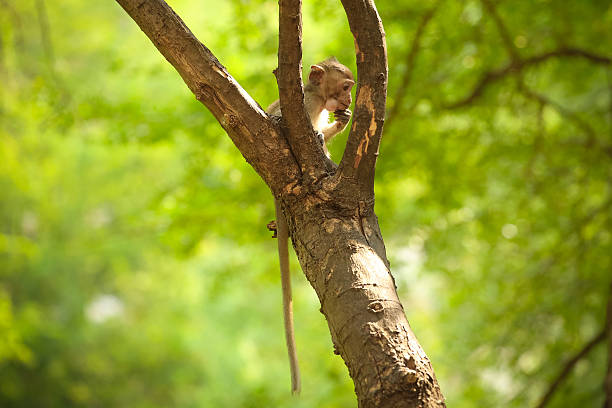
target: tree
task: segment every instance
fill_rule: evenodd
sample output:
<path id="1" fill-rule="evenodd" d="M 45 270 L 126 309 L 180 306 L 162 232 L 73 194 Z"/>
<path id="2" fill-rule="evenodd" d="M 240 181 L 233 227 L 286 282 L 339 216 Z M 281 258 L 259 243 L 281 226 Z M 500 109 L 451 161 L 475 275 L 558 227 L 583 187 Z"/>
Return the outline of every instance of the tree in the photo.
<path id="1" fill-rule="evenodd" d="M 263 179 L 281 205 L 288 222 L 293 244 L 304 272 L 319 297 L 322 312 L 326 317 L 337 353 L 344 359 L 354 383 L 360 407 L 445 406 L 444 401 L 430 363 L 411 330 L 397 295 L 374 208 L 374 170 L 384 123 L 387 79 L 387 62 L 383 28 L 373 2 L 342 1 L 355 41 L 359 81 L 352 125 L 343 157 L 338 167 L 326 159 L 316 140 L 303 108 L 303 92 L 301 88 L 301 0 L 280 0 L 279 65 L 277 74 L 283 119 L 283 125 L 273 123 L 254 100 L 246 93 L 208 49 L 198 41 L 182 21 L 163 0 L 142 1 L 132 0 L 117 0 L 179 73 L 192 92 L 213 114 L 245 158 Z"/>

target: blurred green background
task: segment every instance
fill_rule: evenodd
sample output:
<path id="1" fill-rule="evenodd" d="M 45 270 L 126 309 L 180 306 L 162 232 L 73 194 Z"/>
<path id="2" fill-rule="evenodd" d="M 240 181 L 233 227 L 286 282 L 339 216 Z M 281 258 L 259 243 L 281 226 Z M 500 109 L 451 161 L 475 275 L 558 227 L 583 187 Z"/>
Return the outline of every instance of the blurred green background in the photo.
<path id="1" fill-rule="evenodd" d="M 282 325 L 281 300 L 274 241 L 264 226 L 274 217 L 271 194 L 203 106 L 196 100 L 175 72 L 115 1 L 0 0 L 0 407 L 355 407 L 357 402 L 343 361 L 333 354 L 330 337 L 316 297 L 293 259 L 297 341 L 303 375 L 303 395 L 292 399 Z M 398 290 L 413 329 L 431 359 L 449 407 L 535 407 L 567 361 L 603 329 L 612 268 L 612 6 L 608 0 L 528 0 L 482 1 L 380 0 L 376 2 L 386 29 L 390 72 L 388 115 L 377 168 L 376 206 Z M 277 1 L 171 0 L 170 4 L 262 107 L 276 99 Z M 353 40 L 339 2 L 306 1 L 304 7 L 304 67 L 333 54 L 355 70 Z M 571 371 L 547 405 L 553 407 L 600 407 L 603 401 L 602 384 L 608 356 L 606 342 L 599 342 Z M 340 160 L 345 134 L 331 145 L 332 156 Z"/>

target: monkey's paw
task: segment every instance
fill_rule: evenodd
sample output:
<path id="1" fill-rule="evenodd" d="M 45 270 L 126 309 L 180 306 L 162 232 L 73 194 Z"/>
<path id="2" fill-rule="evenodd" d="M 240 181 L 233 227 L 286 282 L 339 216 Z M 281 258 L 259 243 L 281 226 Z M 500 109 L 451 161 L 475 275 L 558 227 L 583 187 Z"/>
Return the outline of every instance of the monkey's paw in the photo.
<path id="1" fill-rule="evenodd" d="M 277 238 L 277 225 L 275 220 L 273 220 L 267 224 L 267 229 L 272 232 L 273 232 L 273 234 L 272 238 Z"/>
<path id="2" fill-rule="evenodd" d="M 334 116 L 336 120 L 344 124 L 348 123 L 352 114 L 351 110 L 347 109 L 343 110 L 338 110 L 334 111 Z"/>
<path id="3" fill-rule="evenodd" d="M 317 134 L 318 139 L 319 137 L 319 141 L 322 146 L 325 144 L 325 140 L 324 135 L 322 132 L 316 132 Z"/>

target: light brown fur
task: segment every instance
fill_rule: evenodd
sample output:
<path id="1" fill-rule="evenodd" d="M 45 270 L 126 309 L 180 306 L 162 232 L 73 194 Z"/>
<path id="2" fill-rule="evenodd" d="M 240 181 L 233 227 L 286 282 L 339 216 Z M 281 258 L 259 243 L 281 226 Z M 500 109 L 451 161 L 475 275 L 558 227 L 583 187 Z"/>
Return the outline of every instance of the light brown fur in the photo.
<path id="1" fill-rule="evenodd" d="M 329 155 L 325 144 L 347 127 L 351 114 L 349 108 L 352 102 L 351 90 L 355 82 L 352 72 L 345 66 L 337 61 L 335 57 L 331 57 L 311 66 L 309 80 L 304 89 L 304 104 L 312 125 L 315 130 L 323 135 L 325 152 Z M 267 113 L 273 116 L 281 116 L 280 103 L 277 99 L 266 109 Z M 334 112 L 335 120 L 329 124 L 329 112 Z"/>

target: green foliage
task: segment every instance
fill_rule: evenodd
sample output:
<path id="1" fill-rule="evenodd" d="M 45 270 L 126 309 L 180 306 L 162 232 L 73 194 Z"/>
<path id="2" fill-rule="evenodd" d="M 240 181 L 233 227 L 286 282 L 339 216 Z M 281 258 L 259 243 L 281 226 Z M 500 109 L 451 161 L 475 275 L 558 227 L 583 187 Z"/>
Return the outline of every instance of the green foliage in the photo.
<path id="1" fill-rule="evenodd" d="M 128 406 L 145 407 L 272 406 L 355 407 L 353 388 L 341 359 L 334 355 L 326 323 L 318 311 L 318 300 L 294 264 L 297 339 L 304 380 L 302 396 L 290 397 L 274 245 L 265 226 L 274 213 L 270 193 L 211 116 L 192 96 L 175 72 L 115 2 L 0 1 L 0 407 Z M 381 1 L 376 2 L 387 33 L 389 64 L 389 108 L 377 171 L 377 210 L 399 292 L 414 330 L 431 359 L 449 406 L 535 406 L 565 364 L 603 328 L 612 266 L 612 160 L 612 67 L 591 56 L 611 57 L 612 6 L 606 1 Z M 170 4 L 262 107 L 278 98 L 272 70 L 276 67 L 277 2 L 266 1 L 203 2 L 176 0 Z M 316 0 L 304 4 L 304 67 L 333 54 L 355 70 L 353 40 L 339 3 Z M 574 367 L 548 406 L 600 406 L 607 350 L 601 342 Z M 528 59 L 562 49 L 581 49 L 592 57 L 559 54 L 531 65 Z M 333 158 L 340 159 L 346 134 L 331 144 Z M 486 80 L 511 64 L 516 68 Z M 469 98 L 482 80 L 482 91 Z"/>

